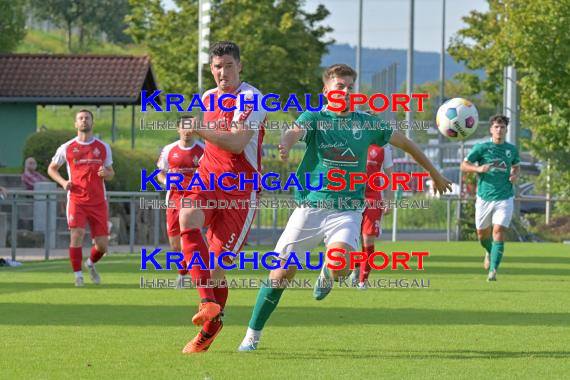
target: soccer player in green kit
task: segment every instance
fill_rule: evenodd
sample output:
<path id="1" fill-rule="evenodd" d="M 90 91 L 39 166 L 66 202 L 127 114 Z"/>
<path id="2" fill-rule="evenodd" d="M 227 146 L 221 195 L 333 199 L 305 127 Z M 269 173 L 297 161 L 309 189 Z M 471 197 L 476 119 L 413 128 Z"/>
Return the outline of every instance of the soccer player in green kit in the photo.
<path id="1" fill-rule="evenodd" d="M 513 185 L 519 176 L 520 168 L 519 154 L 516 146 L 505 142 L 509 118 L 503 115 L 495 115 L 490 118 L 489 124 L 492 138 L 490 142 L 476 144 L 461 165 L 461 171 L 468 173 L 478 173 L 476 208 L 476 226 L 478 238 L 486 252 L 484 264 L 484 268 L 489 271 L 487 281 L 496 281 L 496 275 L 503 256 L 506 231 L 510 224 L 513 211 Z"/>
<path id="2" fill-rule="evenodd" d="M 324 86 L 323 91 L 325 98 L 330 91 L 337 90 L 345 92 L 346 109 L 336 113 L 327 109 L 314 112 L 306 111 L 298 117 L 298 122 L 311 122 L 311 128 L 299 128 L 289 129 L 283 136 L 279 147 L 281 159 L 287 160 L 290 148 L 299 140 L 306 142 L 306 151 L 297 171 L 297 176 L 304 191 L 296 191 L 296 199 L 309 201 L 316 205 L 318 201 L 333 201 L 333 208 L 298 208 L 293 212 L 283 233 L 276 245 L 275 251 L 281 260 L 280 267 L 270 272 L 269 279 L 279 281 L 281 287 L 260 287 L 246 335 L 238 349 L 240 351 L 251 351 L 256 350 L 264 325 L 277 305 L 284 290 L 283 280 L 292 280 L 296 273 L 296 265 L 291 265 L 286 269 L 282 268 L 292 252 L 301 253 L 312 250 L 324 240 L 327 251 L 337 248 L 344 252 L 355 251 L 359 245 L 362 216 L 362 209 L 345 209 L 336 201 L 341 198 L 364 201 L 365 184 L 356 185 L 355 191 L 350 191 L 348 184 L 344 190 L 336 191 L 327 189 L 328 182 L 326 174 L 329 170 L 336 169 L 347 170 L 346 178 L 351 173 L 366 173 L 367 154 L 370 144 L 383 146 L 389 143 L 407 152 L 422 166 L 429 172 L 435 184 L 435 190 L 441 193 L 451 190 L 451 182 L 440 174 L 418 147 L 400 133 L 391 129 L 365 129 L 351 128 L 353 122 L 360 122 L 361 127 L 367 121 L 372 125 L 374 120 L 378 125 L 380 119 L 366 113 L 357 111 L 349 112 L 349 96 L 353 89 L 356 73 L 351 67 L 343 64 L 336 64 L 326 69 L 323 75 Z M 319 279 L 335 279 L 348 276 L 350 272 L 348 265 L 339 270 L 332 270 L 326 267 L 328 257 L 319 278 L 315 283 L 313 295 L 315 299 L 322 300 L 329 294 L 331 287 L 321 285 L 330 283 Z M 305 173 L 311 173 L 311 186 L 319 186 L 319 174 L 323 174 L 323 186 L 321 190 L 313 191 L 306 190 Z M 319 121 L 334 123 L 332 129 L 317 129 Z M 333 257 L 339 257 L 344 253 L 334 252 Z M 340 127 L 348 124 L 348 128 Z"/>

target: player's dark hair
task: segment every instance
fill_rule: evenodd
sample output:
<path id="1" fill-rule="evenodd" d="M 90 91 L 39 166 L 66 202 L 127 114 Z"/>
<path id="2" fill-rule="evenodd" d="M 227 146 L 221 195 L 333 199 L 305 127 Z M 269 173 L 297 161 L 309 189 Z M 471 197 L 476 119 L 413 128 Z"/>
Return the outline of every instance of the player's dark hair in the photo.
<path id="1" fill-rule="evenodd" d="M 210 62 L 212 62 L 212 57 L 216 56 L 220 57 L 226 55 L 230 55 L 238 62 L 240 62 L 240 50 L 238 45 L 230 41 L 221 41 L 214 44 L 210 49 Z"/>
<path id="2" fill-rule="evenodd" d="M 76 114 L 76 118 L 78 114 L 83 113 L 89 113 L 91 117 L 92 120 L 94 120 L 94 118 L 93 114 L 90 110 L 86 109 L 83 109 L 79 110 Z"/>
<path id="3" fill-rule="evenodd" d="M 324 83 L 325 82 L 334 77 L 348 76 L 352 77 L 355 82 L 357 78 L 357 72 L 349 66 L 345 64 L 335 64 L 328 67 L 324 72 L 322 78 Z"/>
<path id="4" fill-rule="evenodd" d="M 504 115 L 500 114 L 497 114 L 492 116 L 491 117 L 489 120 L 489 127 L 490 127 L 496 122 L 500 123 L 504 123 L 507 127 L 509 124 L 510 119 Z"/>

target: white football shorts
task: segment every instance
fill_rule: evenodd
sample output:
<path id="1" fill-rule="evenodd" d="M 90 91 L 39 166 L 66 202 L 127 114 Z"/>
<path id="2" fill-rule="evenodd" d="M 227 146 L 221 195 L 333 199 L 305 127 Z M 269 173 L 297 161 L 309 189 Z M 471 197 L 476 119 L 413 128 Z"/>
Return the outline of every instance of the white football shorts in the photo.
<path id="1" fill-rule="evenodd" d="M 362 210 L 349 210 L 341 211 L 334 209 L 306 208 L 296 208 L 292 214 L 280 238 L 277 243 L 274 251 L 279 254 L 280 258 L 285 260 L 289 258 L 291 252 L 296 252 L 299 259 L 305 258 L 305 252 L 310 252 L 323 241 L 327 247 L 331 244 L 340 242 L 348 244 L 356 251 L 359 247 L 362 217 Z"/>
<path id="2" fill-rule="evenodd" d="M 475 220 L 476 218 L 476 229 L 481 230 L 496 224 L 501 225 L 505 227 L 509 227 L 512 217 L 514 206 L 514 202 L 512 197 L 504 200 L 494 201 L 486 201 L 477 196 L 475 207 L 476 213 Z"/>

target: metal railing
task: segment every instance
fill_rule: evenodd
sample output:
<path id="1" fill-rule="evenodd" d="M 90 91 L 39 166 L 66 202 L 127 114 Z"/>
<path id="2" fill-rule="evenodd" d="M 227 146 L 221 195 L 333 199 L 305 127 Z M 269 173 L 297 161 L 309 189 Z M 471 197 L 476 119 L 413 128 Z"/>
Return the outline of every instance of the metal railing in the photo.
<path id="1" fill-rule="evenodd" d="M 413 197 L 406 200 L 421 199 L 431 202 L 428 210 L 410 208 L 393 210 L 392 214 L 384 218 L 384 236 L 392 236 L 392 240 L 413 240 L 420 239 L 450 241 L 458 239 L 460 229 L 457 208 L 460 202 L 464 205 L 476 201 L 474 197 L 445 196 L 441 198 Z M 157 192 L 107 192 L 108 204 L 128 204 L 128 214 L 122 211 L 122 217 L 128 229 L 128 251 L 134 252 L 135 245 L 151 245 L 156 248 L 163 244 L 167 245 L 164 222 L 164 210 L 156 208 L 150 209 L 140 208 L 141 198 L 147 200 L 162 199 L 165 194 Z M 33 215 L 34 222 L 39 218 L 45 218 L 45 226 L 43 246 L 43 255 L 46 260 L 50 258 L 50 251 L 54 245 L 53 238 L 58 238 L 57 229 L 57 219 L 53 214 L 53 207 L 49 206 L 66 200 L 66 192 L 60 191 L 10 191 L 6 199 L 0 199 L 0 206 L 10 205 L 9 216 L 0 208 L 0 223 L 5 223 L 9 220 L 10 229 L 11 257 L 16 261 L 18 246 L 19 209 L 23 206 L 41 202 L 45 204 L 45 215 Z M 285 208 L 273 209 L 259 208 L 257 212 L 255 221 L 250 232 L 249 241 L 258 244 L 275 244 L 286 224 L 293 210 Z M 521 203 L 530 202 L 538 204 L 570 202 L 568 199 L 534 196 L 533 198 L 518 197 L 514 200 Z M 138 241 L 136 237 L 137 227 L 137 215 L 142 211 L 142 223 L 149 232 L 149 237 Z M 292 199 L 287 195 L 261 194 L 261 199 Z M 0 247 L 2 247 L 2 240 L 6 237 L 0 236 Z M 110 218 L 118 216 L 112 214 L 110 206 Z M 0 226 L 0 232 L 4 229 Z"/>

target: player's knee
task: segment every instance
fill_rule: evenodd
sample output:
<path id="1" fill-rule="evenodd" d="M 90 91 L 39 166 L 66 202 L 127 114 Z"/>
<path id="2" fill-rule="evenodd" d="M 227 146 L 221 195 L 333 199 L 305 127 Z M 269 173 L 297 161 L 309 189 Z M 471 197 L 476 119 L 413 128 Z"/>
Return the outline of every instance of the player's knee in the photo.
<path id="1" fill-rule="evenodd" d="M 487 229 L 483 230 L 477 230 L 477 235 L 479 240 L 484 240 L 490 237 L 490 231 Z"/>
<path id="2" fill-rule="evenodd" d="M 505 241 L 506 229 L 504 226 L 499 225 L 495 225 L 495 227 L 493 231 L 493 240 L 498 241 Z"/>

